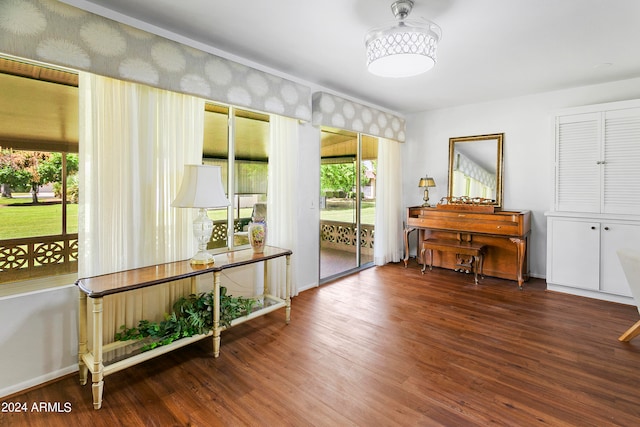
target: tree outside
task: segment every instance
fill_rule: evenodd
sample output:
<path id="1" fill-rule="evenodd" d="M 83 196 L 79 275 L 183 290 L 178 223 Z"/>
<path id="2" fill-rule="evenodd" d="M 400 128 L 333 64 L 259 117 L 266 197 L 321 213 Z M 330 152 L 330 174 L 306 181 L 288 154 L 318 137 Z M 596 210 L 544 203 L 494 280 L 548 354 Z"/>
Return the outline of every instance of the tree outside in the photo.
<path id="1" fill-rule="evenodd" d="M 321 189 L 321 194 L 330 197 L 351 198 L 355 197 L 356 172 L 354 163 L 339 163 L 335 164 L 325 164 L 321 166 L 321 175 L 320 179 Z M 371 178 L 375 176 L 375 161 L 365 161 L 361 170 L 361 174 L 360 181 L 363 188 L 370 184 Z"/>
<path id="2" fill-rule="evenodd" d="M 62 153 L 49 153 L 45 152 L 2 149 L 0 153 L 0 183 L 2 187 L 2 197 L 12 197 L 12 192 L 31 192 L 32 204 L 39 204 L 38 195 L 41 186 L 51 183 L 58 183 L 61 187 L 62 177 Z M 66 173 L 69 178 L 77 173 L 79 163 L 77 154 L 66 154 Z M 72 180 L 71 185 L 77 185 L 77 180 Z"/>
<path id="3" fill-rule="evenodd" d="M 338 163 L 334 164 L 325 164 L 321 165 L 321 175 L 320 179 L 321 189 L 321 195 L 326 197 L 327 201 L 324 209 L 321 210 L 321 219 L 333 221 L 353 223 L 355 220 L 355 202 L 356 192 L 355 185 L 356 181 L 355 176 L 355 165 L 352 163 Z M 376 161 L 364 161 L 361 170 L 361 177 L 360 179 L 362 187 L 360 194 L 362 199 L 364 196 L 364 188 L 370 185 L 375 175 Z M 363 199 L 361 205 L 361 222 L 364 224 L 373 224 L 375 212 L 375 201 Z"/>
<path id="4" fill-rule="evenodd" d="M 62 196 L 62 153 L 55 153 L 4 149 L 0 148 L 0 185 L 2 189 L 2 197 L 0 197 L 0 240 L 42 236 L 58 235 L 63 231 L 62 210 L 66 208 L 66 233 L 77 232 L 78 158 L 77 154 L 66 154 L 67 184 L 67 204 Z M 43 185 L 52 185 L 54 193 L 46 198 L 39 193 Z"/>

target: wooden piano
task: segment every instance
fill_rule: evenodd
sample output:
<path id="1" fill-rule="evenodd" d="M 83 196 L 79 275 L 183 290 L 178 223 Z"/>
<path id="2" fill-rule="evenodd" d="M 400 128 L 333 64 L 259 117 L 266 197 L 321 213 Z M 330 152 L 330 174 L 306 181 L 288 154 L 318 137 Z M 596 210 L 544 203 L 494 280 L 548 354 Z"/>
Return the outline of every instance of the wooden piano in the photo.
<path id="1" fill-rule="evenodd" d="M 409 236 L 412 231 L 418 230 L 418 242 L 428 239 L 446 239 L 473 242 L 486 246 L 483 269 L 484 275 L 517 281 L 520 289 L 524 281 L 528 280 L 527 249 L 530 230 L 530 211 L 509 211 L 479 212 L 464 210 L 451 210 L 445 207 L 408 207 L 404 235 L 405 255 L 404 262 L 406 268 L 409 256 Z M 434 253 L 433 265 L 454 270 L 459 265 L 455 253 Z M 424 264 L 425 260 L 420 259 L 420 250 L 418 250 L 417 258 L 419 263 Z"/>

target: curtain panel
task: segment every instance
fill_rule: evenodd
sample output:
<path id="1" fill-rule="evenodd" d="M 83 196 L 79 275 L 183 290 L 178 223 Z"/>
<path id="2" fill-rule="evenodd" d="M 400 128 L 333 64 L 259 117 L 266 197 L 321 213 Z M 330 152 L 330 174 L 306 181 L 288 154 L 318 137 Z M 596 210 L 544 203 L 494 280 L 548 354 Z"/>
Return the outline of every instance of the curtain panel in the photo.
<path id="1" fill-rule="evenodd" d="M 170 206 L 181 182 L 185 164 L 200 164 L 202 157 L 204 118 L 204 101 L 198 98 L 80 72 L 79 87 L 80 111 L 80 167 L 79 177 L 80 191 L 78 229 L 78 276 L 86 277 L 190 258 L 195 251 L 196 246 L 191 225 L 193 213 L 191 209 L 177 209 Z M 121 325 L 136 326 L 138 319 L 161 320 L 165 312 L 170 312 L 173 300 L 189 291 L 189 280 L 105 297 L 104 306 L 104 335 L 109 342 Z"/>
<path id="2" fill-rule="evenodd" d="M 369 135 L 393 140 L 401 142 L 405 142 L 405 120 L 402 118 L 337 96 L 322 92 L 315 92 L 312 98 L 312 124 L 318 126 L 325 126 L 352 131 Z"/>
<path id="3" fill-rule="evenodd" d="M 309 121 L 311 117 L 311 89 L 306 86 L 120 23 L 54 0 L 3 0 L 0 4 L 0 52 L 56 65 L 156 87 L 235 105 Z"/>
<path id="4" fill-rule="evenodd" d="M 298 190 L 297 179 L 298 175 L 299 125 L 296 120 L 275 115 L 270 117 L 270 129 L 267 212 L 267 244 L 292 250 L 291 263 L 291 296 L 297 295 L 297 242 L 299 238 L 297 226 L 298 198 Z M 274 265 L 270 270 L 269 278 L 273 294 L 284 299 L 285 293 L 284 258 L 268 261 Z"/>
<path id="5" fill-rule="evenodd" d="M 378 156 L 376 192 L 375 229 L 374 254 L 374 265 L 383 265 L 389 262 L 399 262 L 402 258 L 403 251 L 402 224 L 404 215 L 401 197 L 402 179 L 402 161 L 400 143 L 395 141 L 387 140 L 380 138 L 378 145 Z"/>

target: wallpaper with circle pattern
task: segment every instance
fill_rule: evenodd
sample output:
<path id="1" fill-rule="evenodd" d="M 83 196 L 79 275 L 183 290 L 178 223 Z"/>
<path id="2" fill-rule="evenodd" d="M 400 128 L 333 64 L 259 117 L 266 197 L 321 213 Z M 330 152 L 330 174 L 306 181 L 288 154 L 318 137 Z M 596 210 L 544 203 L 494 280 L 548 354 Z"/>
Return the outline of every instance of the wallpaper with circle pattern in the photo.
<path id="1" fill-rule="evenodd" d="M 0 0 L 0 52 L 25 58 L 42 61 L 102 75 L 147 84 L 152 86 L 276 114 L 306 120 L 311 120 L 311 88 L 131 27 L 53 0 Z"/>
<path id="2" fill-rule="evenodd" d="M 405 123 L 404 119 L 382 111 L 353 102 L 334 95 L 322 92 L 315 92 L 312 99 L 312 108 L 313 114 L 312 121 L 313 125 L 320 125 L 343 129 L 394 140 L 401 142 L 405 142 Z"/>

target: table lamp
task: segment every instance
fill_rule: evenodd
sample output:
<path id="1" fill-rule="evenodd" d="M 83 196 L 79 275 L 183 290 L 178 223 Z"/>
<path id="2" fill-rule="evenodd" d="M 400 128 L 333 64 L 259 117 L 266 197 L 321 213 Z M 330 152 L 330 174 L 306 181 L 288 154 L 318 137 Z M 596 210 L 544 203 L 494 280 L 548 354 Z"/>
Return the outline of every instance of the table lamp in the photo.
<path id="1" fill-rule="evenodd" d="M 424 194 L 423 198 L 424 202 L 422 206 L 425 207 L 429 206 L 428 202 L 429 198 L 428 188 L 437 186 L 436 185 L 435 181 L 432 177 L 425 176 L 425 177 L 420 179 L 419 183 L 419 187 L 424 188 Z"/>
<path id="2" fill-rule="evenodd" d="M 205 250 L 213 232 L 213 221 L 207 216 L 207 208 L 213 208 L 224 207 L 230 204 L 225 195 L 221 179 L 221 166 L 197 165 L 185 165 L 183 180 L 175 200 L 171 203 L 171 207 L 190 208 L 198 208 L 198 215 L 193 222 L 193 231 L 198 243 L 198 252 L 191 258 L 190 263 L 198 265 L 214 263 L 214 256 Z"/>

